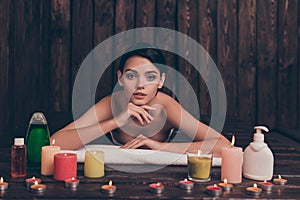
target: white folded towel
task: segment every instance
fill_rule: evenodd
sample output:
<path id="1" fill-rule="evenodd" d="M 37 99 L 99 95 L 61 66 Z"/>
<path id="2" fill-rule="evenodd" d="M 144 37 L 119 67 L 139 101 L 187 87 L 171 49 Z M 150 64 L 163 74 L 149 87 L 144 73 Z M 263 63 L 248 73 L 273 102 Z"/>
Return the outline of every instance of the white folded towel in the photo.
<path id="1" fill-rule="evenodd" d="M 187 155 L 185 154 L 172 153 L 170 152 L 153 150 L 139 149 L 122 149 L 118 146 L 114 145 L 87 145 L 82 148 L 75 151 L 71 150 L 62 150 L 61 153 L 73 153 L 77 154 L 77 162 L 84 162 L 85 152 L 88 150 L 100 150 L 104 152 L 105 162 L 107 164 L 142 164 L 165 165 L 187 165 Z M 214 166 L 221 166 L 221 158 L 214 157 L 212 164 Z"/>

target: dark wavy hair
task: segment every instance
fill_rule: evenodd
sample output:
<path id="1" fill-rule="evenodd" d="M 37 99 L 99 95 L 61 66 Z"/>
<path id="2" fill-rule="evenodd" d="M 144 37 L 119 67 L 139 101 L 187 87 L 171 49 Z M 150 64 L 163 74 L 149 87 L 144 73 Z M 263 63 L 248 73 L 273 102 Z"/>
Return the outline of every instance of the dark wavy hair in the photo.
<path id="1" fill-rule="evenodd" d="M 125 54 L 123 54 L 120 60 L 119 66 L 118 69 L 119 70 L 123 73 L 125 62 L 131 57 L 135 56 L 139 56 L 147 59 L 155 65 L 161 72 L 161 73 L 166 71 L 163 69 L 166 64 L 166 61 L 164 56 L 161 50 L 147 43 L 138 43 L 127 49 Z"/>

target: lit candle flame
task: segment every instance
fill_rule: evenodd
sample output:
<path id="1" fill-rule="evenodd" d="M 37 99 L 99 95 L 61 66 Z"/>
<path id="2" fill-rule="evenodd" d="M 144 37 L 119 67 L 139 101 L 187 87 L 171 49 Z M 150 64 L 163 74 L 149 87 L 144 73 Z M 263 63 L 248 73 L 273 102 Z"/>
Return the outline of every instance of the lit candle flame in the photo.
<path id="1" fill-rule="evenodd" d="M 228 182 L 226 178 L 224 180 L 225 185 L 226 183 L 227 185 L 227 181 Z"/>
<path id="2" fill-rule="evenodd" d="M 201 152 L 201 150 L 198 150 L 198 155 L 200 158 Z"/>
<path id="3" fill-rule="evenodd" d="M 56 145 L 55 144 L 55 139 L 53 139 L 52 142 L 52 146 Z"/>
<path id="4" fill-rule="evenodd" d="M 76 179 L 74 178 L 73 176 L 71 179 L 72 181 Z"/>
<path id="5" fill-rule="evenodd" d="M 255 182 L 253 185 L 254 188 L 257 188 L 257 184 Z"/>
<path id="6" fill-rule="evenodd" d="M 66 152 L 64 155 L 65 156 L 67 156 Z"/>
<path id="7" fill-rule="evenodd" d="M 280 174 L 279 176 L 278 174 L 278 178 L 281 179 L 282 179 Z"/>
<path id="8" fill-rule="evenodd" d="M 36 181 L 35 180 L 34 185 L 38 185 L 38 181 Z"/>
<path id="9" fill-rule="evenodd" d="M 112 186 L 112 181 L 110 180 L 109 182 L 109 186 Z"/>
<path id="10" fill-rule="evenodd" d="M 265 181 L 264 179 L 264 183 L 267 183 L 266 179 Z"/>
<path id="11" fill-rule="evenodd" d="M 233 147 L 235 143 L 235 136 L 233 134 L 232 137 L 231 147 Z"/>
<path id="12" fill-rule="evenodd" d="M 35 179 L 34 175 L 32 178 L 33 179 Z"/>
<path id="13" fill-rule="evenodd" d="M 186 177 L 184 180 L 184 182 L 187 182 L 188 181 Z"/>
<path id="14" fill-rule="evenodd" d="M 0 179 L 0 183 L 3 183 L 4 181 L 2 176 Z"/>
<path id="15" fill-rule="evenodd" d="M 217 187 L 217 184 L 214 184 L 213 187 Z"/>

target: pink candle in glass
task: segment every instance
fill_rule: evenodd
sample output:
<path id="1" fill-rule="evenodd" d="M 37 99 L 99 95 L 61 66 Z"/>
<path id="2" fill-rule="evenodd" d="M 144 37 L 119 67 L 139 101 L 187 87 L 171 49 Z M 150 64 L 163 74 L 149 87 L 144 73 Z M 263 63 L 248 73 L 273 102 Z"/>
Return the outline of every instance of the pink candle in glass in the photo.
<path id="1" fill-rule="evenodd" d="M 242 148 L 238 147 L 234 147 L 235 139 L 234 135 L 233 134 L 232 140 L 231 147 L 222 149 L 222 156 L 221 175 L 221 180 L 223 180 L 226 178 L 229 183 L 241 183 L 242 181 L 242 171 L 243 157 L 243 153 Z"/>
<path id="2" fill-rule="evenodd" d="M 70 179 L 73 177 L 77 177 L 77 155 L 72 153 L 59 153 L 54 155 L 54 179 L 57 180 L 63 180 Z"/>

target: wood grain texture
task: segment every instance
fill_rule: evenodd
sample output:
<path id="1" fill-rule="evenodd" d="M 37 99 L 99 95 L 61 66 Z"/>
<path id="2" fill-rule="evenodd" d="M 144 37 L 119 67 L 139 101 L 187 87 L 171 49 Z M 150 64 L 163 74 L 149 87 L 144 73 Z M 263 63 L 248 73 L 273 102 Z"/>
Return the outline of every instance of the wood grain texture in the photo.
<path id="1" fill-rule="evenodd" d="M 47 39 L 49 30 L 49 13 L 47 9 L 49 6 L 47 2 L 42 2 L 34 0 L 20 1 L 11 1 L 11 11 L 10 26 L 11 30 L 10 41 L 10 45 L 12 50 L 10 56 L 10 66 L 14 66 L 10 75 L 12 87 L 11 94 L 12 108 L 11 106 L 10 111 L 13 115 L 12 121 L 14 128 L 22 128 L 22 132 L 26 130 L 30 115 L 37 110 L 46 110 L 48 105 L 48 95 L 47 91 L 49 82 L 48 76 L 49 72 L 49 44 Z"/>
<path id="2" fill-rule="evenodd" d="M 156 1 L 154 0 L 139 0 L 141 1 L 136 1 L 136 11 L 135 20 L 136 28 L 147 27 L 154 27 L 155 25 L 155 19 L 156 5 Z M 144 32 L 140 35 L 136 35 L 136 38 L 139 40 L 143 40 L 144 42 L 148 42 L 150 43 L 155 41 L 154 39 L 155 35 L 154 34 L 147 31 L 142 31 Z"/>
<path id="3" fill-rule="evenodd" d="M 216 17 L 217 11 L 217 0 L 206 0 L 204 1 L 198 1 L 198 40 L 200 44 L 205 50 L 207 53 L 206 64 L 200 67 L 203 71 L 201 74 L 202 77 L 199 81 L 199 88 L 198 95 L 200 98 L 200 111 L 201 115 L 211 115 L 211 96 L 217 97 L 217 87 L 212 91 L 208 91 L 207 84 L 216 82 L 216 76 L 212 73 L 208 64 L 208 60 L 210 56 L 216 65 L 217 63 L 217 21 Z"/>
<path id="4" fill-rule="evenodd" d="M 218 2 L 217 12 L 218 12 L 217 18 L 218 52 L 218 67 L 222 76 L 225 87 L 227 99 L 227 114 L 233 116 L 237 116 L 238 109 L 237 108 L 237 73 L 237 20 L 237 5 L 236 0 L 232 0 L 226 1 L 227 0 L 222 0 Z M 223 106 L 224 102 L 220 102 L 220 110 Z"/>
<path id="5" fill-rule="evenodd" d="M 237 96 L 238 100 L 238 116 L 243 119 L 247 122 L 251 124 L 255 124 L 256 104 L 256 65 L 257 67 L 256 58 L 257 54 L 256 47 L 256 8 L 256 0 L 248 0 L 244 1 L 240 1 L 238 5 L 238 69 L 238 92 Z"/>
<path id="6" fill-rule="evenodd" d="M 177 2 L 174 0 L 163 0 L 158 2 L 157 1 L 156 10 L 156 22 L 155 26 L 169 29 L 174 30 L 176 29 L 176 10 Z M 164 37 L 155 35 L 155 42 L 158 43 L 163 44 L 165 51 L 166 49 L 165 56 L 166 62 L 168 67 L 175 69 L 179 68 L 178 67 L 176 61 L 176 56 L 171 53 L 168 53 L 168 49 L 169 50 L 171 46 L 175 48 L 176 39 L 174 35 L 171 33 L 167 32 L 162 36 Z M 176 96 L 174 94 L 178 93 L 178 87 L 175 82 L 171 77 L 167 76 L 166 78 L 166 82 L 169 87 L 164 91 L 170 95 Z M 168 69 L 166 73 L 168 74 Z"/>
<path id="7" fill-rule="evenodd" d="M 95 3 L 95 10 L 94 33 L 94 37 L 95 49 L 99 45 L 105 40 L 114 35 L 114 31 L 115 15 L 115 8 L 114 1 L 108 1 L 96 0 Z M 102 57 L 107 58 L 113 55 L 114 51 L 113 50 L 113 44 L 109 44 L 107 48 L 103 49 L 104 54 L 98 56 L 97 52 L 95 52 L 98 58 L 94 61 L 97 63 L 104 63 L 102 67 L 97 68 L 97 66 L 95 67 L 96 71 L 94 69 L 94 79 L 100 79 L 96 93 L 96 97 L 95 102 L 112 92 L 114 86 L 116 74 L 114 68 L 116 67 L 114 63 L 108 63 L 98 60 Z M 100 77 L 99 73 L 103 73 L 101 77 Z M 101 72 L 106 69 L 105 73 Z"/>
<path id="8" fill-rule="evenodd" d="M 10 16 L 9 14 L 10 2 L 8 1 L 0 1 L 0 28 L 1 26 L 0 33 L 1 37 L 0 38 L 0 70 L 1 74 L 0 85 L 0 95 L 1 99 L 0 104 L 0 122 L 1 120 L 0 127 L 0 131 L 4 131 L 7 126 L 9 127 L 11 126 L 10 121 L 11 123 L 10 117 L 12 113 L 9 112 L 9 96 L 10 91 L 9 84 L 9 59 L 10 51 L 9 46 L 10 48 L 9 41 L 9 31 L 10 33 L 9 24 L 9 20 Z"/>
<path id="9" fill-rule="evenodd" d="M 89 52 L 111 36 L 134 28 L 147 27 L 162 27 L 181 32 L 195 39 L 208 53 L 219 68 L 227 90 L 227 116 L 239 118 L 251 124 L 264 124 L 272 128 L 292 128 L 297 131 L 300 127 L 300 22 L 300 3 L 296 0 L 200 0 L 113 0 L 109 1 L 99 0 L 53 0 L 49 1 L 29 0 L 1 0 L 0 5 L 0 43 L 0 130 L 16 129 L 15 133 L 24 133 L 31 114 L 38 110 L 48 113 L 72 112 L 72 91 L 75 78 L 80 67 Z M 211 115 L 211 97 L 217 97 L 219 93 L 218 88 L 209 92 L 203 79 L 216 84 L 216 76 L 207 65 L 200 66 L 204 71 L 201 77 L 186 61 L 167 51 L 172 47 L 178 47 L 179 41 L 168 31 L 164 37 L 156 36 L 152 33 L 146 31 L 141 34 L 128 36 L 108 45 L 101 54 L 95 56 L 93 68 L 84 75 L 84 84 L 88 87 L 85 101 L 89 102 L 82 107 L 80 112 L 84 112 L 88 106 L 110 93 L 114 89 L 116 82 L 116 69 L 119 62 L 107 63 L 116 52 L 128 48 L 134 40 L 154 41 L 165 46 L 167 62 L 172 69 L 179 70 L 190 83 L 199 100 L 201 115 Z M 167 76 L 168 90 L 166 92 L 175 97 L 174 93 L 186 95 L 190 92 L 181 89 L 173 79 Z M 217 113 L 225 102 L 219 102 L 219 108 L 215 109 Z M 101 67 L 95 67 L 100 63 Z"/>
<path id="10" fill-rule="evenodd" d="M 76 115 L 80 115 L 82 114 L 95 103 L 95 89 L 96 85 L 92 85 L 93 65 L 82 66 L 83 62 L 88 55 L 92 51 L 94 43 L 93 39 L 94 35 L 93 20 L 94 22 L 94 6 L 92 0 L 80 1 L 81 0 L 76 0 L 71 2 L 71 14 L 72 18 L 71 33 L 71 40 L 70 49 L 71 47 L 70 63 L 71 77 L 69 98 L 75 99 L 76 102 L 72 107 L 76 107 Z M 74 85 L 75 79 L 79 84 Z M 79 76 L 78 74 L 81 67 L 82 69 Z M 71 92 L 76 89 L 76 94 L 75 92 Z M 76 101 L 76 100 L 82 99 L 80 101 Z"/>
<path id="11" fill-rule="evenodd" d="M 181 102 L 182 106 L 199 119 L 200 112 L 199 107 L 198 89 L 199 83 L 199 72 L 194 68 L 199 66 L 194 66 L 188 62 L 191 58 L 191 54 L 194 54 L 194 61 L 197 57 L 197 48 L 193 45 L 189 43 L 185 38 L 178 38 L 178 48 L 183 51 L 185 56 L 184 58 L 178 57 L 178 71 L 182 74 L 189 84 L 188 88 L 178 85 L 179 89 L 179 96 L 183 97 L 184 101 Z M 198 1 L 192 0 L 185 1 L 178 1 L 178 17 L 177 21 L 178 25 L 178 32 L 183 33 L 192 39 L 197 40 L 197 33 L 198 35 L 197 26 L 197 5 Z"/>
<path id="12" fill-rule="evenodd" d="M 278 76 L 277 71 L 277 31 L 277 1 L 271 0 L 267 0 L 265 1 L 257 1 L 257 103 L 257 123 L 264 124 L 270 127 L 275 127 L 276 125 L 277 103 L 276 89 L 277 85 L 276 80 Z"/>
<path id="13" fill-rule="evenodd" d="M 51 33 L 51 57 L 50 88 L 50 108 L 52 108 L 54 112 L 66 111 L 70 110 L 71 100 L 71 88 L 70 84 L 71 76 L 70 72 L 71 40 L 71 24 L 70 1 L 56 0 L 51 0 Z"/>
<path id="14" fill-rule="evenodd" d="M 297 80 L 300 77 L 297 75 L 298 67 L 298 55 L 297 51 L 298 45 L 298 28 L 297 30 L 298 21 L 296 17 L 298 12 L 299 12 L 298 7 L 299 2 L 294 0 L 283 0 L 278 2 L 278 14 L 279 18 L 278 29 L 278 81 L 278 112 L 277 116 L 278 126 L 285 128 L 297 128 L 297 112 L 294 111 L 297 110 L 297 103 L 299 100 L 296 93 L 290 91 L 297 91 Z"/>

